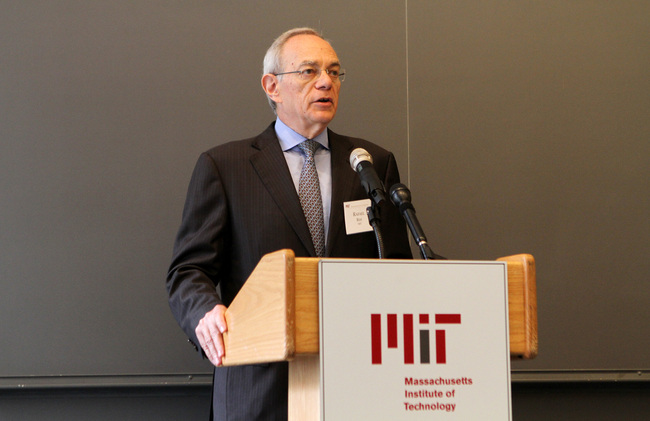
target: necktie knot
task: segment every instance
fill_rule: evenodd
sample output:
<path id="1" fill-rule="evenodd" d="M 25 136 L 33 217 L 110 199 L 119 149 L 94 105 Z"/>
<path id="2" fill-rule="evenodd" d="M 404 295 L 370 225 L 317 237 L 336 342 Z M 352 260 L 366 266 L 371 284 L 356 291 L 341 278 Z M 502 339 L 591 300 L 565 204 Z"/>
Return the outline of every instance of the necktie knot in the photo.
<path id="1" fill-rule="evenodd" d="M 306 139 L 306 140 L 300 143 L 299 146 L 307 158 L 309 159 L 313 158 L 314 155 L 316 150 L 320 147 L 320 144 L 314 140 Z"/>

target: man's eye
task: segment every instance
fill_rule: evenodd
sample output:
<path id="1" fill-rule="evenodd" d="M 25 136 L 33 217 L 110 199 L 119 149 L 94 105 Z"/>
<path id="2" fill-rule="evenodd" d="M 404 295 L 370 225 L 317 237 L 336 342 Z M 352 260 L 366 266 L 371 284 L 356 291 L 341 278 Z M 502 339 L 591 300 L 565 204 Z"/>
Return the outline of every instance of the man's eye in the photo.
<path id="1" fill-rule="evenodd" d="M 303 69 L 301 72 L 301 74 L 306 76 L 310 76 L 314 74 L 315 74 L 315 69 L 311 68 L 306 68 L 308 69 Z"/>
<path id="2" fill-rule="evenodd" d="M 339 70 L 329 70 L 329 72 L 328 72 L 331 76 L 338 77 L 339 75 Z"/>

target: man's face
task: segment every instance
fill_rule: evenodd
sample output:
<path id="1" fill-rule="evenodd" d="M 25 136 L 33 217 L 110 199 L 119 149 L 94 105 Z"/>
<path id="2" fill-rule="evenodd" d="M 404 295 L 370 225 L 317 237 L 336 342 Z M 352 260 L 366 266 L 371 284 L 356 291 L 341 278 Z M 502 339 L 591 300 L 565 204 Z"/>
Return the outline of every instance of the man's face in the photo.
<path id="1" fill-rule="evenodd" d="M 286 42 L 282 50 L 282 63 L 283 67 L 280 72 L 287 72 L 301 70 L 309 67 L 321 72 L 313 79 L 308 81 L 303 80 L 298 74 L 288 74 L 277 77 L 277 95 L 274 99 L 277 104 L 276 112 L 281 120 L 295 131 L 308 138 L 313 138 L 325 129 L 336 113 L 341 82 L 337 79 L 333 81 L 329 75 L 322 70 L 340 70 L 340 65 L 337 55 L 329 43 L 319 37 L 311 35 L 299 35 L 291 38 Z"/>

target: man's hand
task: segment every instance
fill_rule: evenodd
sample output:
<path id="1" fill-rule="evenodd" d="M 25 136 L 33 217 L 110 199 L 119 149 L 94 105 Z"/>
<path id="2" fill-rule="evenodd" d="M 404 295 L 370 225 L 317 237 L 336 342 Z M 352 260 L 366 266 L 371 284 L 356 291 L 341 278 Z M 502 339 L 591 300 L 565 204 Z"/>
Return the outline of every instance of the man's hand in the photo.
<path id="1" fill-rule="evenodd" d="M 196 335 L 205 354 L 214 366 L 220 366 L 225 353 L 224 344 L 222 334 L 227 331 L 227 326 L 225 318 L 225 312 L 227 308 L 220 304 L 216 306 L 201 319 L 195 330 Z"/>

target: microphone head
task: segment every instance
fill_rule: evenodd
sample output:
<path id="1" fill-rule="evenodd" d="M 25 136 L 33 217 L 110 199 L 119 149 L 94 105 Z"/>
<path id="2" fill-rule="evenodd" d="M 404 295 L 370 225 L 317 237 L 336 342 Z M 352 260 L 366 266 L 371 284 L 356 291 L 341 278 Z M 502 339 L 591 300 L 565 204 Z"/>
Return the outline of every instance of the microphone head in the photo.
<path id="1" fill-rule="evenodd" d="M 372 165 L 373 161 L 372 157 L 364 148 L 356 148 L 351 152 L 349 160 L 350 164 L 353 170 L 356 171 L 359 164 L 363 161 L 369 161 Z"/>
<path id="2" fill-rule="evenodd" d="M 401 183 L 397 183 L 390 188 L 389 193 L 391 200 L 393 204 L 401 209 L 404 205 L 411 206 L 411 193 L 409 189 L 405 185 Z"/>

